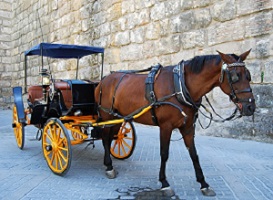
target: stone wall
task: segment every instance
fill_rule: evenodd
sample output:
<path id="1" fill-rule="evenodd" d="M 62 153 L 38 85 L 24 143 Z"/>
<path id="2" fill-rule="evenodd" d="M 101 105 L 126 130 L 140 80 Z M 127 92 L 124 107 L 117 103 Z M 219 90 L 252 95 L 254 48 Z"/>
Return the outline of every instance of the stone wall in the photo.
<path id="1" fill-rule="evenodd" d="M 10 1 L 8 0 L 0 0 L 0 107 L 4 105 L 6 105 L 11 102 L 11 94 L 10 90 L 11 86 L 12 73 L 10 72 L 11 64 L 11 53 L 12 45 L 11 41 L 12 27 L 11 18 L 12 20 L 12 11 L 11 7 L 12 5 Z"/>
<path id="2" fill-rule="evenodd" d="M 12 104 L 11 91 L 12 86 L 23 85 L 23 63 L 24 57 L 22 53 L 28 48 L 41 42 L 49 42 L 92 45 L 105 47 L 105 67 L 104 74 L 108 74 L 111 70 L 126 69 L 139 69 L 146 68 L 153 64 L 160 63 L 164 65 L 176 64 L 183 59 L 188 59 L 196 55 L 215 54 L 217 50 L 227 53 L 241 54 L 252 47 L 251 53 L 246 61 L 248 67 L 252 75 L 252 84 L 258 108 L 255 116 L 256 120 L 252 123 L 250 118 L 245 118 L 222 124 L 213 123 L 210 129 L 197 131 L 203 134 L 212 134 L 221 136 L 244 137 L 254 137 L 259 135 L 259 139 L 264 138 L 268 139 L 273 136 L 273 111 L 272 106 L 273 92 L 273 0 L 159 0 L 34 0 L 24 1 L 0 0 L 0 21 L 1 25 L 0 34 L 0 49 L 1 53 L 0 68 L 1 87 L 0 94 L 0 106 L 5 106 Z M 228 97 L 224 96 L 218 88 L 208 95 L 216 109 L 225 116 L 232 112 L 234 105 L 230 103 Z M 53 60 L 48 62 L 56 77 L 73 78 L 75 71 L 75 62 L 62 62 L 58 64 Z M 99 77 L 99 71 L 96 58 L 82 60 L 80 64 L 80 78 L 90 79 Z M 39 59 L 31 59 L 28 72 L 31 76 L 28 80 L 28 84 L 36 83 L 40 64 Z M 262 81 L 261 75 L 262 71 L 264 76 Z M 206 122 L 200 117 L 201 121 Z M 220 128 L 221 132 L 217 132 Z"/>

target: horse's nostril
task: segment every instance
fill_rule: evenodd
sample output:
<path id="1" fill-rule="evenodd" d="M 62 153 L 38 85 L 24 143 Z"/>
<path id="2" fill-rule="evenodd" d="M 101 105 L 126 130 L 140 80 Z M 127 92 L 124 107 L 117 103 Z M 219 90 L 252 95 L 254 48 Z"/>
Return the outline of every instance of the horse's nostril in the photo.
<path id="1" fill-rule="evenodd" d="M 255 105 L 251 105 L 253 104 L 249 105 L 248 104 L 248 108 L 247 106 L 249 112 L 254 113 L 255 109 Z"/>

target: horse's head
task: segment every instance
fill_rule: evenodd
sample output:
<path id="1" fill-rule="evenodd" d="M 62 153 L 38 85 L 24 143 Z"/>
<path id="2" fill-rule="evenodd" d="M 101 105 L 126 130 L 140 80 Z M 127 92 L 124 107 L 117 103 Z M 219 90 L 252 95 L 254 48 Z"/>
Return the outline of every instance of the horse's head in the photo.
<path id="1" fill-rule="evenodd" d="M 222 59 L 222 66 L 220 78 L 220 87 L 224 93 L 229 94 L 230 98 L 236 105 L 240 111 L 243 116 L 250 116 L 254 114 L 256 106 L 251 87 L 250 86 L 251 76 L 249 71 L 246 67 L 244 61 L 250 52 L 250 50 L 238 56 L 229 54 L 224 54 L 218 51 Z"/>

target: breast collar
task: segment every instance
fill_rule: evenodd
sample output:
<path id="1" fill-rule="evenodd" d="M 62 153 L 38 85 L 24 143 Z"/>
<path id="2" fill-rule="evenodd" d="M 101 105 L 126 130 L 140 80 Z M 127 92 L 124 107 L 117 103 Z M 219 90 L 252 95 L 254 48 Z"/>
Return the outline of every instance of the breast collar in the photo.
<path id="1" fill-rule="evenodd" d="M 178 63 L 179 64 L 175 66 L 173 70 L 174 80 L 174 87 L 177 99 L 181 104 L 186 105 L 192 107 L 198 110 L 201 104 L 202 98 L 197 102 L 194 101 L 191 96 L 186 86 L 185 79 L 185 73 L 184 69 L 185 67 L 183 59 L 182 61 Z"/>

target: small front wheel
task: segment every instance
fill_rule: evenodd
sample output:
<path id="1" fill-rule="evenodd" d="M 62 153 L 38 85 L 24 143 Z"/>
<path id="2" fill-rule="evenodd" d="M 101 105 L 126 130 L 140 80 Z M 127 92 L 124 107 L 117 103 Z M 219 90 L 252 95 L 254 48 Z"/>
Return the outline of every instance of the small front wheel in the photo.
<path id="1" fill-rule="evenodd" d="M 18 146 L 21 150 L 24 148 L 24 142 L 25 138 L 24 140 L 25 135 L 24 124 L 20 122 L 19 122 L 17 109 L 15 104 L 13 107 L 13 121 L 12 126 L 13 128 L 16 141 L 16 142 Z"/>
<path id="2" fill-rule="evenodd" d="M 132 122 L 123 122 L 120 128 L 118 133 L 115 136 L 114 134 L 114 138 L 111 144 L 111 147 L 110 152 L 113 157 L 121 160 L 129 158 L 132 154 L 134 150 L 136 142 L 136 139 L 135 128 Z"/>
<path id="3" fill-rule="evenodd" d="M 56 174 L 61 176 L 65 175 L 68 171 L 70 167 L 71 163 L 72 153 L 70 139 L 68 133 L 66 129 L 60 120 L 56 118 L 50 118 L 46 123 L 43 129 L 42 140 L 42 147 L 44 156 L 48 165 L 52 172 Z"/>

